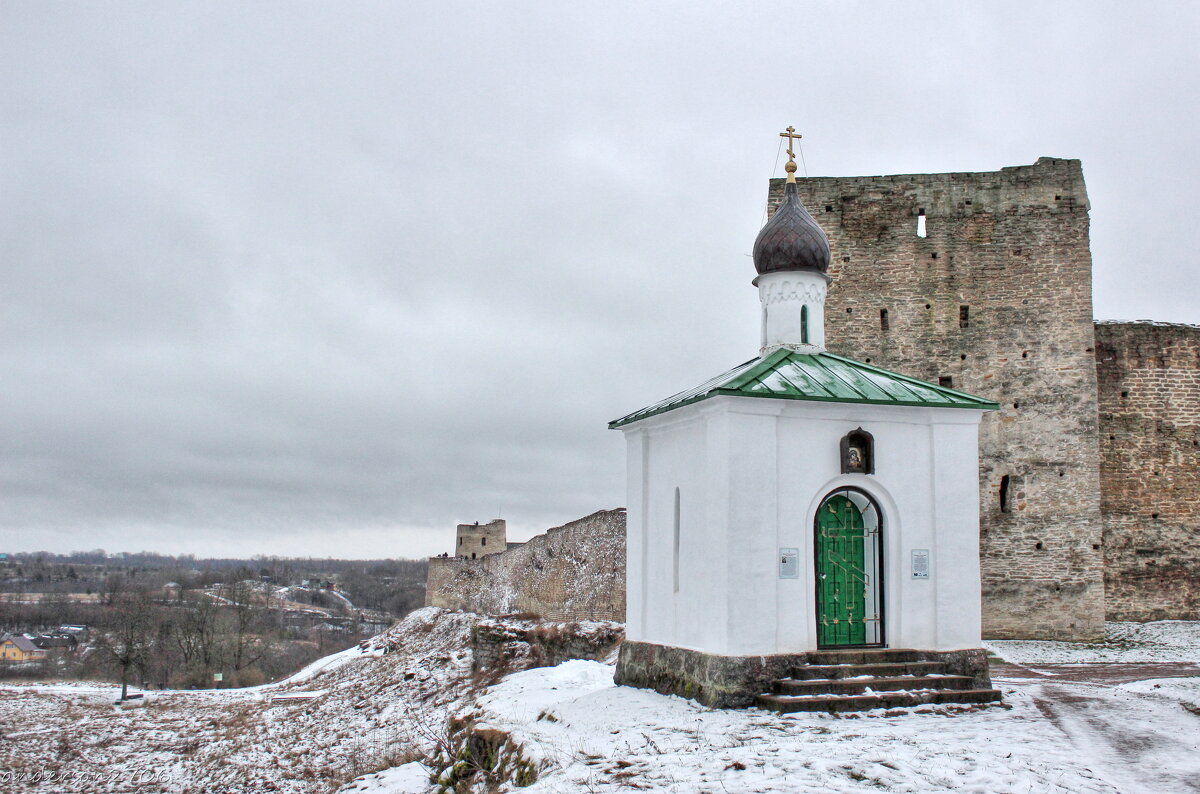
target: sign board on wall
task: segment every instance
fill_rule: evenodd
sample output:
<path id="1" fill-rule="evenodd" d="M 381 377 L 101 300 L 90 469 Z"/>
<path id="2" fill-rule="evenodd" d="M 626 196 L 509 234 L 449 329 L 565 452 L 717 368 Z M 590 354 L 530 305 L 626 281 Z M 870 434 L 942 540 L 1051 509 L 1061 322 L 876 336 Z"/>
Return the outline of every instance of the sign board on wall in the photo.
<path id="1" fill-rule="evenodd" d="M 926 579 L 930 578 L 929 562 L 929 549 L 913 549 L 911 553 L 912 555 L 912 578 L 917 579 Z"/>
<path id="2" fill-rule="evenodd" d="M 784 579 L 795 579 L 799 578 L 799 548 L 780 548 L 779 559 L 779 578 Z"/>

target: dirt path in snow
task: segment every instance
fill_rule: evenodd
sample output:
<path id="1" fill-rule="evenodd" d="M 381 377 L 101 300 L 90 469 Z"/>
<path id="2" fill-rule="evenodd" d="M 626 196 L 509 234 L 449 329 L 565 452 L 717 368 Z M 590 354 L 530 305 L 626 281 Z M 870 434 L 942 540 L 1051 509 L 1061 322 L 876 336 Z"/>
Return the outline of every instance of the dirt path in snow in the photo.
<path id="1" fill-rule="evenodd" d="M 1003 663 L 991 667 L 996 681 L 1025 685 L 1040 712 L 1063 732 L 1085 761 L 1124 794 L 1200 794 L 1200 717 L 1186 710 L 1178 701 L 1135 694 L 1118 688 L 1120 684 L 1139 680 L 1200 676 L 1200 665 L 1182 663 L 1073 665 L 1043 664 L 1028 666 Z"/>
<path id="2" fill-rule="evenodd" d="M 1117 684 L 1142 680 L 1181 677 L 1200 677 L 1200 664 L 1184 662 L 1114 663 L 1077 664 L 1041 663 L 1026 665 L 1007 662 L 992 661 L 990 665 L 992 677 L 1003 680 L 1020 681 L 1048 679 L 1060 682 L 1075 682 L 1105 684 Z"/>

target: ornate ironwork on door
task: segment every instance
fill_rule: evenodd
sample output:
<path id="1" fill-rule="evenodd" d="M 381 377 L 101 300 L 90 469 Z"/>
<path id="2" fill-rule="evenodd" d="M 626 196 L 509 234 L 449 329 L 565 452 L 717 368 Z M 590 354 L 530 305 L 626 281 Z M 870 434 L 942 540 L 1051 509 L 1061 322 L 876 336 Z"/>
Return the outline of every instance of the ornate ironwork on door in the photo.
<path id="1" fill-rule="evenodd" d="M 816 587 L 818 645 L 824 647 L 879 645 L 883 643 L 882 608 L 882 559 L 880 514 L 873 500 L 858 489 L 841 489 L 831 494 L 820 504 L 815 521 Z"/>

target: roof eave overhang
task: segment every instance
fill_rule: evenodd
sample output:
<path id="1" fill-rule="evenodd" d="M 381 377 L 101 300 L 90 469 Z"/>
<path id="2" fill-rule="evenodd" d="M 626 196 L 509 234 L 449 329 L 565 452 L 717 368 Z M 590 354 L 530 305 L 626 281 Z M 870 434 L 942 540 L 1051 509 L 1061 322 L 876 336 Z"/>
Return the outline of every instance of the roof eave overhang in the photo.
<path id="1" fill-rule="evenodd" d="M 816 397 L 796 395 L 762 394 L 749 393 L 734 389 L 722 388 L 676 403 L 643 413 L 639 411 L 608 423 L 608 429 L 620 429 L 649 418 L 667 413 L 718 396 L 729 396 L 756 399 L 771 399 L 792 402 L 877 405 L 924 408 L 991 411 L 1000 409 L 998 403 L 977 398 L 978 404 L 948 404 L 918 401 L 881 400 L 861 398 Z"/>

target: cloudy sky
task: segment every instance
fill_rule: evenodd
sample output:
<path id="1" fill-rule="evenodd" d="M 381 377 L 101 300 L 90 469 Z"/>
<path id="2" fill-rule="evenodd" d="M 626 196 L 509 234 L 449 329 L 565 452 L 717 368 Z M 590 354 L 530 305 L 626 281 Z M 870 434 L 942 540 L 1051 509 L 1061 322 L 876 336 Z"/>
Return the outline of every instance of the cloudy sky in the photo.
<path id="1" fill-rule="evenodd" d="M 767 178 L 781 174 L 776 132 L 793 123 L 804 135 L 804 165 L 811 176 L 996 169 L 1049 156 L 1082 158 L 1091 201 L 1097 317 L 1200 323 L 1193 238 L 1200 171 L 1197 136 L 1199 6 L 1188 3 L 778 3 L 132 2 L 0 3 L 0 551 L 118 549 L 222 555 L 420 556 L 451 549 L 454 523 L 504 516 L 519 537 L 625 501 L 623 440 L 604 423 L 755 355 L 758 313 L 749 252 L 762 218 Z"/>

